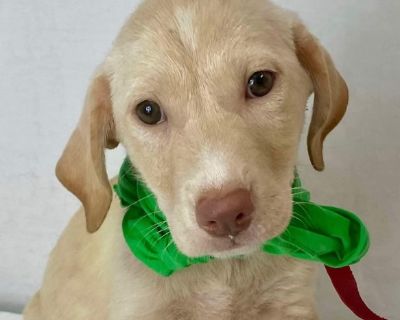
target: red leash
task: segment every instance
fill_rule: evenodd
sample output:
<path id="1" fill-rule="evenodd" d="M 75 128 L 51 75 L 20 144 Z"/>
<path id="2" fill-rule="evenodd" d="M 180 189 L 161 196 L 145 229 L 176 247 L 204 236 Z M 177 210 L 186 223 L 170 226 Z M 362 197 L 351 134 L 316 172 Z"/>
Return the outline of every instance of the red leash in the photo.
<path id="1" fill-rule="evenodd" d="M 341 299 L 348 308 L 356 315 L 361 319 L 366 320 L 386 320 L 386 319 L 377 315 L 372 311 L 368 307 L 361 298 L 355 278 L 352 272 L 350 267 L 345 267 L 337 269 L 332 268 L 325 266 L 332 283 Z"/>

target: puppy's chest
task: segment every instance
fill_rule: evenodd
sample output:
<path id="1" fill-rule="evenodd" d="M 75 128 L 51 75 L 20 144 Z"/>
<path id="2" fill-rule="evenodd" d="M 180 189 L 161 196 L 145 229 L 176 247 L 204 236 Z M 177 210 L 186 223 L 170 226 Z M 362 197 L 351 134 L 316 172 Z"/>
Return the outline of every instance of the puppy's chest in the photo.
<path id="1" fill-rule="evenodd" d="M 170 298 L 168 314 L 175 314 L 175 319 L 179 319 L 179 315 L 184 319 L 192 319 L 245 320 L 253 318 L 258 319 L 260 315 L 267 313 L 270 306 L 274 304 L 275 296 L 275 288 L 287 280 L 282 278 L 276 270 L 270 266 L 265 266 L 264 273 L 262 267 L 256 267 L 245 263 L 241 264 L 232 264 L 229 268 L 216 268 L 210 272 L 200 272 L 201 277 L 197 277 L 193 271 L 193 275 L 188 274 L 187 277 L 183 277 L 171 286 L 174 293 Z"/>
<path id="2" fill-rule="evenodd" d="M 311 271 L 308 267 L 283 258 L 274 258 L 263 255 L 245 261 L 217 262 L 193 266 L 170 277 L 164 278 L 144 269 L 138 273 L 141 264 L 137 265 L 135 274 L 125 276 L 119 281 L 113 294 L 115 302 L 111 311 L 115 315 L 119 315 L 114 319 L 141 320 L 198 320 L 202 319 L 213 320 L 228 320 L 269 319 L 271 311 L 284 308 L 297 300 L 297 296 L 309 286 L 308 280 Z"/>
<path id="3" fill-rule="evenodd" d="M 214 283 L 207 283 L 198 287 L 188 296 L 181 300 L 186 308 L 184 312 L 188 315 L 187 319 L 201 319 L 207 317 L 208 319 L 233 320 L 249 319 L 250 316 L 255 317 L 267 309 L 270 301 L 270 296 L 268 288 L 269 284 L 264 282 L 254 283 L 250 286 L 234 286 L 228 283 L 214 281 Z"/>

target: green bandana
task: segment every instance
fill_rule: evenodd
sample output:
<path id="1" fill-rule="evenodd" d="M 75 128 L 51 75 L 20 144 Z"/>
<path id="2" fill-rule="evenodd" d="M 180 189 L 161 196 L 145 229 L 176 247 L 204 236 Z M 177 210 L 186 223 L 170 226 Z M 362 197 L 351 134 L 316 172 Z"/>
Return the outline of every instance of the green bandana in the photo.
<path id="1" fill-rule="evenodd" d="M 261 250 L 269 254 L 278 255 L 286 255 L 295 258 L 319 262 L 334 268 L 339 268 L 356 263 L 367 253 L 369 245 L 369 238 L 367 229 L 356 215 L 348 211 L 338 208 L 318 205 L 310 201 L 310 193 L 304 189 L 297 174 L 292 186 L 293 206 L 293 217 L 286 231 L 278 237 L 268 241 L 262 246 Z M 113 186 L 121 201 L 121 205 L 127 210 L 122 225 L 123 232 L 127 245 L 135 256 L 147 266 L 162 276 L 169 276 L 178 271 L 191 265 L 205 263 L 215 258 L 209 256 L 207 257 L 189 258 L 179 251 L 171 236 L 165 216 L 158 207 L 155 196 L 140 179 L 128 159 L 126 159 L 120 170 L 118 185 Z"/>

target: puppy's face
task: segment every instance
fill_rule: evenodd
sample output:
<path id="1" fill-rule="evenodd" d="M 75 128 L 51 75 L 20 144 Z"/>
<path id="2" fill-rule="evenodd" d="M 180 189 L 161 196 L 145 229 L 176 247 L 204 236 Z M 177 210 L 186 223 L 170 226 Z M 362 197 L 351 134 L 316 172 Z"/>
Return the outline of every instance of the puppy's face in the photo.
<path id="1" fill-rule="evenodd" d="M 117 138 L 126 148 L 129 156 L 142 178 L 156 195 L 161 209 L 165 214 L 174 240 L 181 251 L 190 256 L 227 256 L 250 253 L 266 241 L 282 233 L 290 221 L 292 208 L 291 189 L 298 144 L 303 125 L 306 102 L 315 85 L 311 79 L 318 81 L 318 71 L 336 81 L 336 71 L 327 69 L 330 65 L 329 56 L 324 62 L 303 58 L 310 44 L 301 45 L 306 39 L 314 46 L 310 52 L 324 58 L 325 53 L 301 25 L 296 35 L 294 28 L 295 17 L 265 1 L 251 0 L 247 1 L 237 0 L 228 1 L 212 0 L 193 1 L 175 0 L 162 1 L 150 0 L 142 5 L 124 27 L 106 63 L 113 117 Z M 328 102 L 314 114 L 314 128 L 310 134 L 310 151 L 316 167 L 323 165 L 320 155 L 322 141 L 345 111 L 334 114 L 334 121 L 329 122 L 333 108 L 328 104 L 335 99 L 329 96 Z M 319 86 L 330 86 L 331 92 L 337 92 L 332 81 Z M 90 209 L 86 204 L 87 216 Z"/>
<path id="2" fill-rule="evenodd" d="M 205 1 L 200 2 L 188 1 L 179 3 L 160 11 L 143 26 L 133 25 L 137 35 L 134 41 L 122 40 L 115 50 L 113 81 L 114 113 L 118 134 L 135 166 L 157 197 L 160 207 L 165 214 L 173 237 L 181 251 L 191 256 L 243 254 L 259 247 L 262 243 L 284 231 L 290 219 L 292 206 L 290 188 L 293 175 L 298 141 L 303 124 L 303 116 L 307 99 L 312 89 L 309 78 L 297 59 L 288 25 L 281 22 L 258 1 L 250 5 L 241 1 Z M 209 215 L 198 210 L 199 202 L 210 198 L 219 199 L 236 190 L 249 191 L 252 205 L 248 227 L 242 231 L 222 232 L 217 236 L 200 225 L 198 215 Z M 148 11 L 146 6 L 137 13 L 136 22 Z M 215 204 L 206 210 L 214 211 Z M 212 224 L 218 216 L 209 219 Z"/>

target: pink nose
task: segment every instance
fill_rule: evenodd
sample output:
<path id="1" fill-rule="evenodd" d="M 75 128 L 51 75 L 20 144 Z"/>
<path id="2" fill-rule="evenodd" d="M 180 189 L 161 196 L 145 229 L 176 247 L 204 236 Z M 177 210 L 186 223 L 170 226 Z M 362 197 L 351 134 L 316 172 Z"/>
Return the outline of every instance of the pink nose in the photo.
<path id="1" fill-rule="evenodd" d="M 229 236 L 230 235 L 235 236 L 249 227 L 252 219 L 252 215 L 254 210 L 254 206 L 251 199 L 251 195 L 249 191 L 245 189 L 237 189 L 221 197 L 214 197 L 208 196 L 203 198 L 197 203 L 196 210 L 196 218 L 199 226 L 211 235 L 219 237 Z"/>

